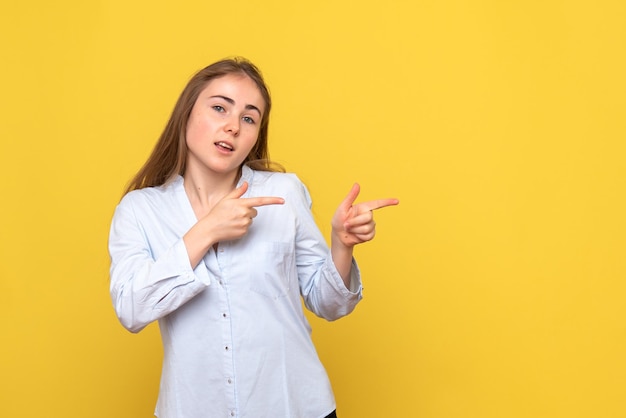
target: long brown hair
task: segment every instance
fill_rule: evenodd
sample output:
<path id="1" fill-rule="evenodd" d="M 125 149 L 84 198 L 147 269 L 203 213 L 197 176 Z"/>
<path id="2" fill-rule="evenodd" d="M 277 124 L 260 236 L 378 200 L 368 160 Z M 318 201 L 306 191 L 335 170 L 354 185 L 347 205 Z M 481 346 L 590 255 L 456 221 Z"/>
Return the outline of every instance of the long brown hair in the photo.
<path id="1" fill-rule="evenodd" d="M 242 74 L 247 76 L 255 82 L 265 102 L 265 110 L 262 116 L 258 139 L 243 163 L 254 169 L 264 171 L 285 171 L 282 167 L 269 159 L 268 140 L 268 129 L 271 106 L 271 96 L 259 69 L 245 58 L 237 57 L 222 60 L 214 63 L 197 72 L 189 81 L 177 101 L 167 124 L 147 161 L 126 187 L 125 193 L 142 188 L 162 185 L 172 180 L 175 176 L 184 174 L 187 156 L 186 130 L 191 111 L 199 95 L 211 80 L 230 74 Z"/>

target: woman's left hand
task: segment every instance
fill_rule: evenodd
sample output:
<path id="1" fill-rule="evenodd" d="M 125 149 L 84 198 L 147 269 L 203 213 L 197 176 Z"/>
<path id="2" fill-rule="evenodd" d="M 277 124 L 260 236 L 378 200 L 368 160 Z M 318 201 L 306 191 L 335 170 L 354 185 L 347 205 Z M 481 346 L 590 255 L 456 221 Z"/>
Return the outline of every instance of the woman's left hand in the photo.
<path id="1" fill-rule="evenodd" d="M 345 246 L 350 248 L 357 244 L 369 241 L 375 237 L 375 222 L 373 216 L 373 211 L 385 207 L 399 204 L 399 199 L 379 199 L 360 203 L 355 205 L 354 203 L 360 191 L 359 183 L 354 185 L 349 193 L 339 206 L 334 215 L 331 222 L 333 238 L 333 242 L 339 242 Z"/>

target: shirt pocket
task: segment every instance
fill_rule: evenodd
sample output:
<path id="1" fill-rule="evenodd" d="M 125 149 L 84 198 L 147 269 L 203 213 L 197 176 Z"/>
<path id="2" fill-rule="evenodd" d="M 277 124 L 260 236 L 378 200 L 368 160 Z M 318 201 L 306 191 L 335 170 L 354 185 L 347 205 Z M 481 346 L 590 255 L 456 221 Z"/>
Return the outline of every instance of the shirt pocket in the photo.
<path id="1" fill-rule="evenodd" d="M 291 287 L 296 281 L 295 253 L 292 244 L 281 242 L 270 242 L 257 249 L 251 257 L 250 270 L 251 281 L 250 290 L 254 292 L 272 299 L 277 299 L 284 296 L 289 293 Z"/>

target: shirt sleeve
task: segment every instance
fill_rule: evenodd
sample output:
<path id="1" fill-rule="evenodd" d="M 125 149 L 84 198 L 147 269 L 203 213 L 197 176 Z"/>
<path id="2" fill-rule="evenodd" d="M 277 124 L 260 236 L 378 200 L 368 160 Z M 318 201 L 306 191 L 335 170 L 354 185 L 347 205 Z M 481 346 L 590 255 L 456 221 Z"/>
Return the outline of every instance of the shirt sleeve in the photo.
<path id="1" fill-rule="evenodd" d="M 109 251 L 111 259 L 110 278 L 110 292 L 116 313 L 123 326 L 132 332 L 138 332 L 150 323 L 172 312 L 209 286 L 210 280 L 205 269 L 192 269 L 182 237 L 175 240 L 155 258 L 148 238 L 155 233 L 150 227 L 159 227 L 139 220 L 132 199 L 125 198 L 117 207 L 113 217 L 109 238 Z"/>
<path id="2" fill-rule="evenodd" d="M 296 260 L 301 291 L 306 307 L 318 316 L 328 320 L 335 320 L 351 313 L 362 298 L 362 286 L 360 272 L 356 260 L 352 260 L 351 278 L 349 288 L 346 287 L 332 260 L 330 249 L 327 244 L 315 221 L 311 210 L 312 202 L 306 186 L 298 180 L 298 195 L 294 197 L 297 213 Z"/>

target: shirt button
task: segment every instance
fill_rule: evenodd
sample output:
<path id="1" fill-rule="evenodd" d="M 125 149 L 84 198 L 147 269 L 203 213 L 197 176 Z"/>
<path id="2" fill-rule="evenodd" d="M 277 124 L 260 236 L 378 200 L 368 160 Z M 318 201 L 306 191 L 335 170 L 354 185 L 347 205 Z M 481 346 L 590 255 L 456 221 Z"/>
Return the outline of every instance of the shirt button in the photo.
<path id="1" fill-rule="evenodd" d="M 224 313 L 222 314 L 223 318 L 227 318 L 227 313 Z"/>
<path id="2" fill-rule="evenodd" d="M 233 411 L 231 411 L 230 414 L 230 416 L 235 416 L 235 412 Z"/>
<path id="3" fill-rule="evenodd" d="M 227 383 L 230 384 L 232 383 L 232 379 L 228 378 L 230 379 L 227 379 Z"/>
<path id="4" fill-rule="evenodd" d="M 225 350 L 228 351 L 229 349 L 229 347 L 227 346 L 225 346 Z"/>

